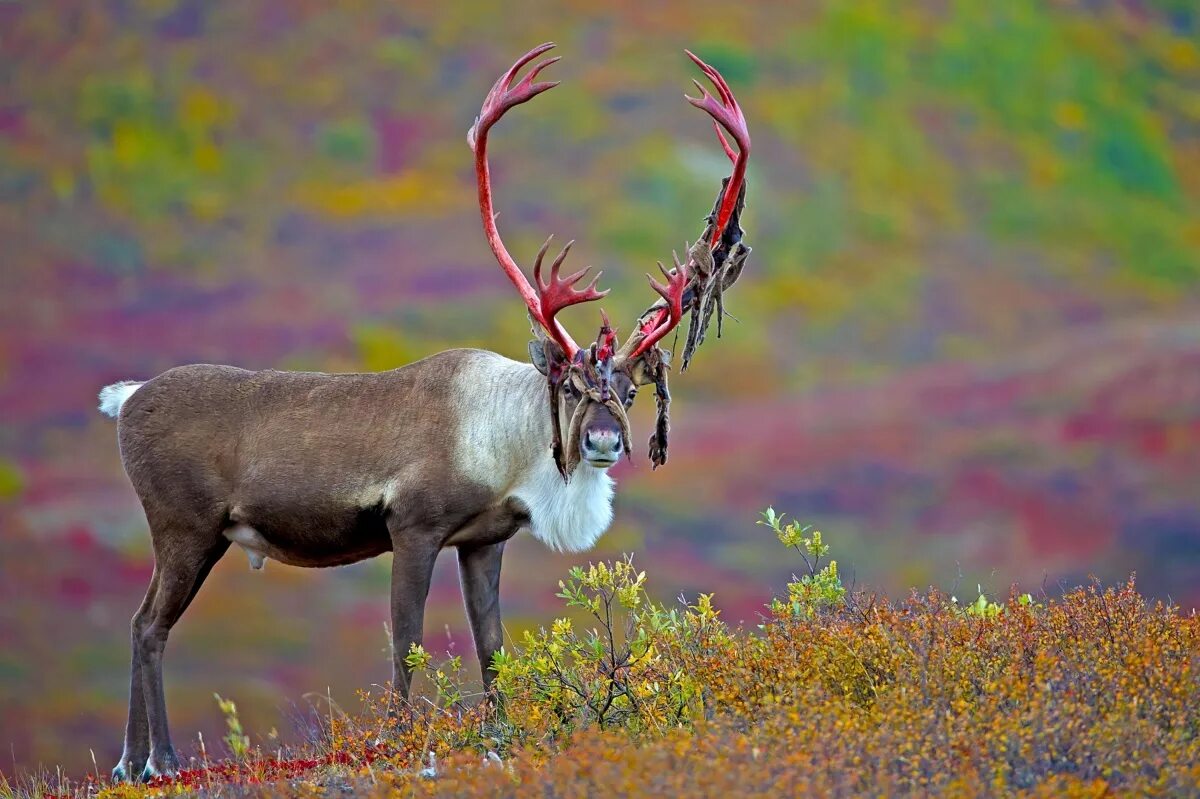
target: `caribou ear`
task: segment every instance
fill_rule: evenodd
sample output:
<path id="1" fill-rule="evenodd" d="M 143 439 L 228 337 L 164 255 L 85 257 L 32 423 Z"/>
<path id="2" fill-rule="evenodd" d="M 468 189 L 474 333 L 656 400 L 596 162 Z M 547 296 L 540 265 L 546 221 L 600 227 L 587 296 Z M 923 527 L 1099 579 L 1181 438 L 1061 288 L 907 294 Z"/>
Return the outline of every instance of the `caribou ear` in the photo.
<path id="1" fill-rule="evenodd" d="M 542 375 L 547 376 L 553 368 L 556 372 L 566 365 L 568 361 L 562 348 L 555 342 L 547 338 L 538 337 L 528 342 L 528 351 L 531 362 Z"/>
<path id="2" fill-rule="evenodd" d="M 548 365 L 545 351 L 542 340 L 537 339 L 529 340 L 528 347 L 529 356 L 532 363 L 539 372 L 544 376 L 548 374 Z"/>
<path id="3" fill-rule="evenodd" d="M 644 353 L 638 356 L 628 368 L 628 373 L 631 381 L 637 386 L 641 386 L 655 384 L 659 379 L 659 375 L 664 371 L 669 370 L 671 359 L 671 351 L 657 347 L 653 347 Z"/>

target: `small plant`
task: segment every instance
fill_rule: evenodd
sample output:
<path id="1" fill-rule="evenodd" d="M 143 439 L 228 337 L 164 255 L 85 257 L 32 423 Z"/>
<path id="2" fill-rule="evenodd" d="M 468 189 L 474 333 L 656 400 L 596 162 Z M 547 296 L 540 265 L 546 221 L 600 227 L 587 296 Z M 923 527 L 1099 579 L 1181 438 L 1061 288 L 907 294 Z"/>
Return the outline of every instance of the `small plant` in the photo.
<path id="1" fill-rule="evenodd" d="M 244 734 L 236 706 L 233 701 L 224 699 L 218 694 L 214 693 L 219 709 L 225 718 L 228 731 L 223 739 L 228 746 L 235 760 L 243 760 L 250 752 L 250 741 L 248 736 Z"/>
<path id="2" fill-rule="evenodd" d="M 432 657 L 421 645 L 413 643 L 406 657 L 406 665 L 415 672 L 422 672 L 428 675 L 433 682 L 437 693 L 437 705 L 443 708 L 453 708 L 462 701 L 461 679 L 462 665 L 461 656 L 456 655 L 449 658 L 436 668 L 432 667 Z"/>
<path id="3" fill-rule="evenodd" d="M 1004 613 L 1006 604 L 990 601 L 984 593 L 981 586 L 977 585 L 978 598 L 965 606 L 959 606 L 957 597 L 951 595 L 950 600 L 953 605 L 967 615 L 979 618 L 994 619 Z M 1041 607 L 1033 599 L 1031 594 L 1025 593 L 1017 596 L 1017 601 L 1022 607 L 1035 608 Z"/>
<path id="4" fill-rule="evenodd" d="M 512 720 L 520 719 L 518 737 L 557 735 L 591 724 L 604 728 L 620 727 L 635 735 L 690 723 L 703 709 L 703 688 L 693 669 L 709 649 L 729 635 L 708 595 L 701 595 L 695 603 L 669 609 L 648 599 L 645 588 L 646 573 L 637 571 L 628 555 L 624 560 L 572 568 L 558 595 L 568 607 L 584 610 L 597 624 L 581 631 L 569 618 L 557 618 L 549 628 L 527 633 L 516 651 L 502 650 L 495 659 L 497 689 Z"/>
<path id="5" fill-rule="evenodd" d="M 786 601 L 778 597 L 772 598 L 771 611 L 777 615 L 786 615 L 790 613 L 793 617 L 808 618 L 819 612 L 840 606 L 844 601 L 846 591 L 839 577 L 836 560 L 830 560 L 822 569 L 821 560 L 829 553 L 829 547 L 824 543 L 821 531 L 790 521 L 784 524 L 784 514 L 777 514 L 772 507 L 768 507 L 758 524 L 769 527 L 774 532 L 781 543 L 796 550 L 803 560 L 808 573 L 797 578 L 794 574 L 793 581 L 787 584 L 788 596 Z"/>

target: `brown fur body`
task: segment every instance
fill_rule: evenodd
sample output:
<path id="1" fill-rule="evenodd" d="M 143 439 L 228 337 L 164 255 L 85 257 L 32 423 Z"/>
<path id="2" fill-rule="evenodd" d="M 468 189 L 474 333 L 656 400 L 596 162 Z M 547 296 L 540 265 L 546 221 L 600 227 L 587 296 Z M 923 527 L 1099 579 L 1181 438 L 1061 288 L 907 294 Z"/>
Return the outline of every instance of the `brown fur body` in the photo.
<path id="1" fill-rule="evenodd" d="M 392 609 L 395 689 L 407 696 L 410 676 L 403 657 L 421 639 L 424 605 L 436 555 L 447 546 L 457 547 L 465 602 L 486 683 L 491 681 L 490 659 L 502 644 L 498 584 L 504 542 L 531 521 L 529 506 L 514 494 L 523 474 L 550 465 L 550 432 L 543 377 L 532 367 L 477 350 L 449 350 L 398 369 L 380 373 L 332 374 L 245 370 L 226 366 L 196 365 L 174 368 L 134 389 L 119 407 L 118 437 L 123 464 L 147 515 L 156 565 L 145 600 L 133 619 L 130 709 L 124 754 L 114 773 L 122 779 L 174 773 L 179 765 L 170 742 L 162 683 L 162 656 L 168 633 L 195 596 L 208 573 L 239 535 L 251 536 L 258 556 L 302 567 L 336 566 L 393 551 Z M 501 404 L 493 416 L 512 429 L 487 431 L 463 444 L 464 426 L 488 421 L 488 397 Z M 511 464 L 507 477 L 487 482 L 472 456 L 477 448 L 481 458 Z M 588 412 L 601 426 L 607 413 Z M 610 502 L 610 490 L 597 501 Z"/>
<path id="2" fill-rule="evenodd" d="M 228 366 L 196 365 L 174 368 L 146 383 L 122 406 L 118 429 L 122 461 L 152 524 L 186 514 L 215 541 L 233 524 L 244 524 L 261 533 L 281 562 L 307 567 L 336 566 L 371 557 L 393 549 L 388 529 L 420 529 L 470 544 L 463 528 L 496 500 L 486 486 L 473 485 L 444 454 L 455 433 L 453 383 L 466 351 L 452 350 L 395 370 L 379 373 L 334 374 L 244 370 Z M 493 531 L 478 531 L 494 541 Z"/>

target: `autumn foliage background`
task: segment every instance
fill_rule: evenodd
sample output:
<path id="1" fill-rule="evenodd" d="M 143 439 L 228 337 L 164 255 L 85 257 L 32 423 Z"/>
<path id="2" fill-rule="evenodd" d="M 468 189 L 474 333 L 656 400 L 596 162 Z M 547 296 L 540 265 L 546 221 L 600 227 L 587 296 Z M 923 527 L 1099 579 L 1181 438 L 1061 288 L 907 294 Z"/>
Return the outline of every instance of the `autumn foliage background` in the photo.
<path id="1" fill-rule="evenodd" d="M 116 761 L 125 714 L 128 622 L 150 576 L 146 527 L 118 462 L 112 424 L 93 410 L 100 385 L 200 360 L 257 368 L 386 369 L 449 346 L 482 346 L 523 358 L 528 325 L 480 234 L 466 130 L 493 79 L 518 54 L 546 39 L 560 43 L 562 86 L 504 120 L 492 153 L 503 230 L 512 251 L 527 262 L 547 232 L 579 239 L 572 260 L 605 268 L 613 319 L 631 321 L 650 299 L 641 274 L 694 236 L 727 167 L 703 118 L 679 98 L 694 72 L 680 50 L 691 47 L 725 73 L 745 109 L 755 141 L 746 225 L 755 253 L 729 304 L 739 322 L 676 382 L 672 463 L 652 474 L 643 458 L 618 469 L 617 521 L 594 558 L 636 552 L 657 600 L 714 592 L 726 622 L 753 627 L 795 567 L 748 525 L 771 502 L 836 533 L 844 579 L 902 599 L 912 586 L 968 586 L 1004 598 L 1012 581 L 1046 600 L 1094 575 L 1115 586 L 1136 570 L 1139 590 L 1191 611 L 1200 601 L 1200 49 L 1200 14 L 1185 0 L 1078 3 L 539 3 L 515 8 L 463 2 L 425 10 L 397 4 L 122 2 L 0 2 L 0 663 L 0 772 L 58 763 L 76 773 Z M 352 705 L 355 691 L 386 679 L 386 561 L 321 572 L 270 566 L 258 575 L 233 555 L 222 562 L 171 639 L 165 675 L 178 742 L 198 731 L 217 741 L 225 729 L 211 692 L 236 699 L 247 730 L 295 735 L 292 706 L 313 691 Z M 549 623 L 558 611 L 557 578 L 580 559 L 550 554 L 523 537 L 510 548 L 502 591 L 511 634 Z M 470 654 L 452 563 L 438 569 L 427 625 L 429 650 Z M 594 324 L 590 309 L 569 319 L 581 332 Z"/>

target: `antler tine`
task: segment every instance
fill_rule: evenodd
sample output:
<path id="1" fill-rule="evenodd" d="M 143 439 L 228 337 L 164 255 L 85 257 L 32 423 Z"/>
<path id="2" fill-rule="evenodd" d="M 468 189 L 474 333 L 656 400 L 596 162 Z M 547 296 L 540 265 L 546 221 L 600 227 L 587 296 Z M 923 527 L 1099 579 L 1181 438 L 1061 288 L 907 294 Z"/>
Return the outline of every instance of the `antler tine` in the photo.
<path id="1" fill-rule="evenodd" d="M 714 121 L 712 124 L 719 141 L 725 153 L 731 162 L 736 164 L 738 155 L 733 151 L 723 133 L 718 123 Z"/>
<path id="2" fill-rule="evenodd" d="M 544 283 L 542 279 L 542 262 L 553 235 L 543 245 L 536 257 L 534 267 L 534 275 L 539 297 L 539 304 L 543 318 L 550 323 L 559 311 L 569 306 L 585 302 L 595 301 L 607 296 L 610 290 L 597 291 L 596 285 L 603 272 L 598 272 L 583 290 L 574 288 L 592 270 L 591 265 L 564 278 L 560 277 L 560 268 L 575 240 L 567 242 L 551 265 L 549 280 Z"/>
<path id="3" fill-rule="evenodd" d="M 522 56 L 496 82 L 486 97 L 478 117 L 468 132 L 468 141 L 473 151 L 476 147 L 477 131 L 484 133 L 510 108 L 528 101 L 539 94 L 560 84 L 559 80 L 534 84 L 533 81 L 543 69 L 562 59 L 558 56 L 546 59 L 540 62 L 514 87 L 510 88 L 512 82 L 519 70 L 539 55 L 555 47 L 554 43 L 548 42 L 540 45 Z"/>
<path id="4" fill-rule="evenodd" d="M 727 83 L 717 70 L 706 63 L 689 50 L 685 50 L 686 55 L 696 64 L 715 86 L 720 97 L 720 103 L 696 79 L 692 80 L 702 96 L 695 98 L 685 95 L 688 102 L 712 116 L 717 135 L 723 149 L 734 165 L 722 199 L 709 244 L 712 250 L 717 247 L 729 222 L 741 191 L 751 146 L 750 136 L 742 111 Z M 735 155 L 720 127 L 728 131 L 738 146 L 739 152 Z"/>
<path id="5" fill-rule="evenodd" d="M 681 321 L 683 314 L 682 300 L 691 278 L 687 264 L 680 262 L 677 255 L 673 253 L 675 268 L 669 272 L 659 261 L 658 266 L 667 280 L 666 285 L 660 284 L 647 273 L 647 278 L 652 289 L 661 296 L 666 303 L 664 308 L 665 318 L 661 314 L 649 329 L 642 328 L 645 334 L 629 357 L 635 358 L 655 345 Z"/>
<path id="6" fill-rule="evenodd" d="M 507 110 L 557 86 L 558 82 L 534 82 L 538 74 L 545 68 L 559 60 L 557 56 L 540 61 L 513 87 L 513 80 L 524 66 L 556 45 L 547 42 L 531 50 L 516 61 L 495 83 L 485 99 L 479 115 L 468 132 L 468 142 L 475 154 L 480 211 L 485 232 L 490 246 L 503 270 L 518 291 L 529 310 L 531 316 L 562 349 L 568 358 L 573 358 L 580 348 L 555 318 L 558 311 L 571 305 L 601 299 L 606 293 L 595 290 L 598 274 L 584 290 L 575 290 L 575 285 L 586 276 L 586 269 L 560 280 L 559 269 L 571 245 L 567 245 L 553 262 L 549 283 L 543 284 L 541 278 L 541 265 L 550 240 L 543 245 L 535 261 L 536 290 L 507 250 L 496 227 L 486 149 L 488 132 Z"/>
<path id="7" fill-rule="evenodd" d="M 598 334 L 596 344 L 598 361 L 605 361 L 615 353 L 616 347 L 616 338 L 615 333 L 612 328 L 610 319 L 602 307 L 600 310 L 602 322 L 600 330 Z"/>

